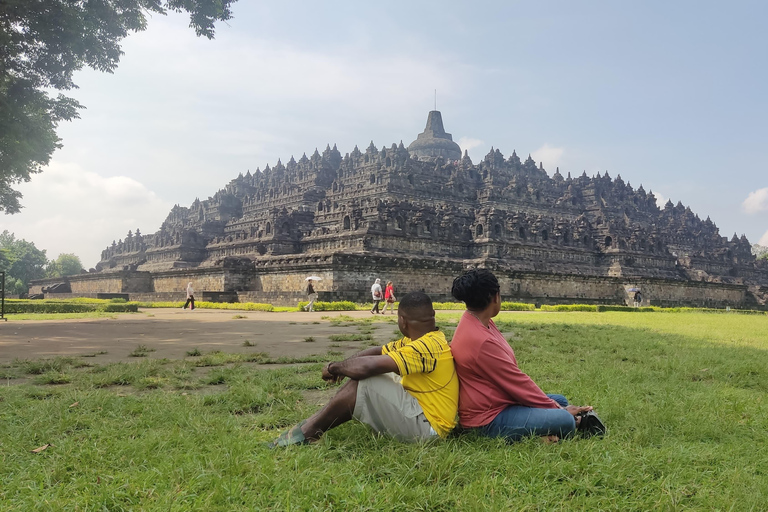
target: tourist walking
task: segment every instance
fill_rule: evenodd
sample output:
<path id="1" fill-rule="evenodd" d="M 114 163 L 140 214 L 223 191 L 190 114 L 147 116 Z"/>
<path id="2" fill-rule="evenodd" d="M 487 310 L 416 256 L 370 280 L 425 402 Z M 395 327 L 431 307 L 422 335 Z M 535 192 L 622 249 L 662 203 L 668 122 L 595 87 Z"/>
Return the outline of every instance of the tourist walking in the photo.
<path id="1" fill-rule="evenodd" d="M 376 278 L 374 283 L 371 288 L 371 292 L 373 301 L 373 306 L 371 310 L 371 314 L 381 314 L 379 310 L 379 305 L 383 297 L 383 293 L 380 284 L 381 280 L 378 278 Z"/>
<path id="2" fill-rule="evenodd" d="M 634 295 L 634 307 L 637 308 L 641 306 L 642 304 L 642 295 L 640 291 L 637 291 Z"/>
<path id="3" fill-rule="evenodd" d="M 473 429 L 481 436 L 505 438 L 509 443 L 527 436 L 542 436 L 553 442 L 579 431 L 584 435 L 603 435 L 605 428 L 589 406 L 573 406 L 563 395 L 545 394 L 528 375 L 519 369 L 513 349 L 491 319 L 499 313 L 501 304 L 500 287 L 497 278 L 485 268 L 469 271 L 454 280 L 451 294 L 458 300 L 465 302 L 467 310 L 462 316 L 452 339 L 451 348 L 460 384 L 459 421 L 463 427 Z"/>
<path id="4" fill-rule="evenodd" d="M 195 308 L 194 290 L 192 286 L 192 282 L 189 282 L 186 291 L 187 299 L 183 307 L 185 309 L 191 305 L 191 310 L 194 310 Z"/>
<path id="5" fill-rule="evenodd" d="M 313 306 L 318 296 L 314 289 L 313 285 L 313 281 L 309 278 L 306 291 L 308 299 L 308 304 L 304 306 L 304 310 L 311 312 L 313 311 Z"/>
<path id="6" fill-rule="evenodd" d="M 394 304 L 396 300 L 392 281 L 388 281 L 386 285 L 384 295 L 385 303 L 381 311 L 381 314 L 385 314 L 386 310 L 389 305 L 390 309 L 390 314 L 394 314 Z"/>

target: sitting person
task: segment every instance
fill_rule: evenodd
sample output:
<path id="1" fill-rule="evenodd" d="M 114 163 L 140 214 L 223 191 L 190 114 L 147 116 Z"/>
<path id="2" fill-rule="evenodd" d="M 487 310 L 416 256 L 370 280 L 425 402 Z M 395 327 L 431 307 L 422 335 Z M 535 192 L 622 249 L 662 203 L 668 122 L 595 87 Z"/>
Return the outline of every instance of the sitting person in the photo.
<path id="1" fill-rule="evenodd" d="M 346 377 L 350 378 L 321 410 L 279 436 L 270 446 L 275 447 L 303 444 L 319 439 L 326 431 L 354 418 L 368 425 L 377 432 L 405 441 L 423 440 L 438 436 L 444 438 L 455 427 L 459 393 L 459 384 L 450 349 L 443 334 L 435 327 L 435 314 L 431 299 L 421 291 L 403 296 L 398 311 L 398 326 L 404 338 L 379 347 L 372 347 L 341 362 L 331 362 L 322 370 L 322 378 L 329 382 L 340 382 Z"/>
<path id="2" fill-rule="evenodd" d="M 603 434 L 605 430 L 590 406 L 572 406 L 563 395 L 547 395 L 518 367 L 514 352 L 492 320 L 500 311 L 501 302 L 499 281 L 489 270 L 470 270 L 453 281 L 452 294 L 456 299 L 465 302 L 467 310 L 462 316 L 452 339 L 451 348 L 460 382 L 459 421 L 463 428 L 473 428 L 483 436 L 504 438 L 511 443 L 527 436 L 543 436 L 552 441 L 571 436 L 578 429 L 588 435 Z"/>

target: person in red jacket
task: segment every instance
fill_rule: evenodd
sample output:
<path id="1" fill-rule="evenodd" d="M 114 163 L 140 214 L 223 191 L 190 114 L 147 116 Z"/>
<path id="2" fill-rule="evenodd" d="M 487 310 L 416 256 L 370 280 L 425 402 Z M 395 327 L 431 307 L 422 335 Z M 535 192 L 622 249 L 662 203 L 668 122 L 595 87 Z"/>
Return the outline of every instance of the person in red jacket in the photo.
<path id="1" fill-rule="evenodd" d="M 518 366 L 514 352 L 492 320 L 499 313 L 501 304 L 500 287 L 497 278 L 487 269 L 470 270 L 453 281 L 452 294 L 456 299 L 465 302 L 467 310 L 463 315 L 453 336 L 451 347 L 460 384 L 459 407 L 459 420 L 462 427 L 474 429 L 487 437 L 502 437 L 511 442 L 527 436 L 547 436 L 551 441 L 570 436 L 578 429 L 589 435 L 603 435 L 605 428 L 589 406 L 574 406 L 562 395 L 546 394 Z"/>

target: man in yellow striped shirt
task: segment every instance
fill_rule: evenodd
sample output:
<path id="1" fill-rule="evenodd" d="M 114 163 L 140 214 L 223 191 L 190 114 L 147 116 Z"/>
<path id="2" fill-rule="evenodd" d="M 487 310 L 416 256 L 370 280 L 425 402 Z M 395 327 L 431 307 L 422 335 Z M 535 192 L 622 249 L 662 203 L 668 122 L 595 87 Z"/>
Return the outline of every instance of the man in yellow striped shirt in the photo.
<path id="1" fill-rule="evenodd" d="M 324 432 L 354 418 L 368 425 L 377 432 L 405 441 L 425 440 L 434 437 L 446 437 L 456 424 L 459 385 L 452 356 L 444 335 L 435 327 L 435 314 L 431 299 L 423 292 L 414 292 L 403 297 L 398 307 L 398 326 L 404 338 L 380 347 L 373 347 L 343 361 L 329 363 L 323 370 L 322 379 L 335 383 L 349 378 L 327 405 L 312 416 L 282 434 L 272 443 L 273 447 L 303 444 L 319 439 Z"/>

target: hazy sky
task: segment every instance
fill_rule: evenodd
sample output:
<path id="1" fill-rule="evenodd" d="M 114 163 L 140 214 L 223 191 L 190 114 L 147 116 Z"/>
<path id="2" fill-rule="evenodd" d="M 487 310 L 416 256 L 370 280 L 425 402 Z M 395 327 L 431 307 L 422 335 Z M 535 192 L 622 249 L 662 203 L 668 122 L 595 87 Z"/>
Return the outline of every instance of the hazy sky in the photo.
<path id="1" fill-rule="evenodd" d="M 751 242 L 768 245 L 768 111 L 766 62 L 768 3 L 756 1 L 534 2 L 340 2 L 262 2 L 239 0 L 230 23 L 218 25 L 215 41 L 196 38 L 183 15 L 152 17 L 148 30 L 124 40 L 124 57 L 113 75 L 84 70 L 74 77 L 80 88 L 71 94 L 86 106 L 81 119 L 59 126 L 63 145 L 46 170 L 22 186 L 24 210 L 15 216 L 0 215 L 0 226 L 46 250 L 50 259 L 64 252 L 77 254 L 87 268 L 95 265 L 103 248 L 138 227 L 144 234 L 156 231 L 174 204 L 187 206 L 197 197 L 206 199 L 239 174 L 336 144 L 343 155 L 355 146 L 408 144 L 422 131 L 437 88 L 437 103 L 447 130 L 476 163 L 493 146 L 507 156 L 514 150 L 524 159 L 530 152 L 552 174 L 558 165 L 563 174 L 607 172 L 674 202 L 681 201 L 704 219 L 709 215 L 725 236 L 745 233 Z"/>

